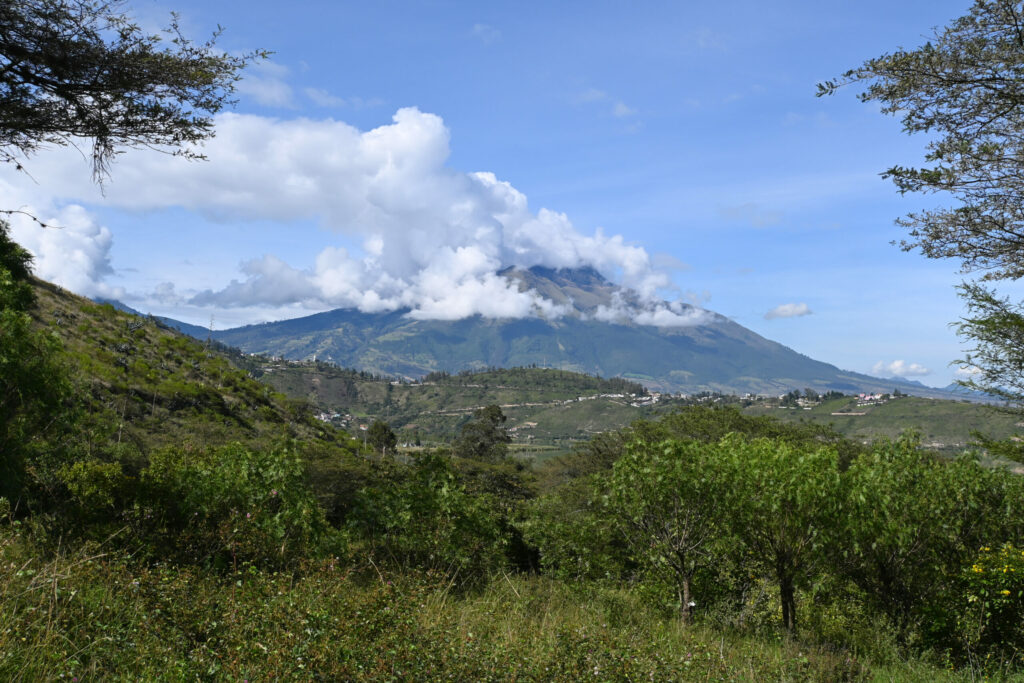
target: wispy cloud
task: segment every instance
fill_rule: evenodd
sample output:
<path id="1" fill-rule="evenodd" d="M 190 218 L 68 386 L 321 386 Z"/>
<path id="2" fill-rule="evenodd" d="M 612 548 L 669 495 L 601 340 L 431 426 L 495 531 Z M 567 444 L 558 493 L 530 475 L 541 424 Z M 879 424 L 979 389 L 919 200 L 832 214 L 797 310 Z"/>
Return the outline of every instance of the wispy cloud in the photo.
<path id="1" fill-rule="evenodd" d="M 367 99 L 356 96 L 345 98 L 337 96 L 324 89 L 311 87 L 307 87 L 302 90 L 307 98 L 316 105 L 322 107 L 332 107 L 336 108 L 345 107 L 353 109 L 361 109 L 383 105 L 384 101 L 379 98 L 371 98 Z"/>
<path id="2" fill-rule="evenodd" d="M 490 25 L 482 23 L 475 23 L 471 30 L 471 35 L 476 38 L 485 45 L 490 45 L 501 39 L 501 31 Z"/>
<path id="3" fill-rule="evenodd" d="M 636 110 L 630 107 L 621 101 L 616 101 L 612 109 L 613 116 L 620 118 L 628 117 L 636 114 Z"/>
<path id="4" fill-rule="evenodd" d="M 308 87 L 303 91 L 310 100 L 315 104 L 322 107 L 342 107 L 348 105 L 345 99 L 334 95 L 323 89 Z"/>
<path id="5" fill-rule="evenodd" d="M 805 316 L 813 313 L 806 303 L 788 303 L 777 306 L 763 315 L 766 320 L 782 318 L 788 318 Z"/>
<path id="6" fill-rule="evenodd" d="M 243 78 L 236 86 L 238 93 L 266 106 L 282 108 L 295 108 L 294 90 L 286 81 L 289 71 L 288 67 L 268 61 L 262 61 L 250 66 L 247 70 Z"/>
<path id="7" fill-rule="evenodd" d="M 739 205 L 720 207 L 718 212 L 721 217 L 727 220 L 745 223 L 753 227 L 760 228 L 778 225 L 784 216 L 781 211 L 768 209 L 755 202 L 747 202 Z"/>
<path id="8" fill-rule="evenodd" d="M 928 368 L 916 363 L 908 363 L 904 360 L 895 360 L 888 363 L 881 361 L 877 362 L 871 369 L 871 374 L 883 377 L 914 377 L 923 376 L 931 374 L 931 370 Z"/>
<path id="9" fill-rule="evenodd" d="M 702 26 L 690 32 L 684 36 L 684 42 L 701 50 L 723 50 L 726 44 L 726 40 L 724 35 L 715 31 L 708 27 Z"/>
<path id="10" fill-rule="evenodd" d="M 596 103 L 604 103 L 610 106 L 609 113 L 616 118 L 627 118 L 636 115 L 638 111 L 621 100 L 613 97 L 605 91 L 600 89 L 591 87 L 577 93 L 572 98 L 573 102 L 582 105 Z"/>

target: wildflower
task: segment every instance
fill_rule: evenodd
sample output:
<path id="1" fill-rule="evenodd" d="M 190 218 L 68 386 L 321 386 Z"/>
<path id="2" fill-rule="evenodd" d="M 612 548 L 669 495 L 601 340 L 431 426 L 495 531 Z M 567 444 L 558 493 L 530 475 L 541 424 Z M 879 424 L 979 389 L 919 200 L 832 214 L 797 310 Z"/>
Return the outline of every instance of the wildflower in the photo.
<path id="1" fill-rule="evenodd" d="M 246 518 L 249 519 L 252 517 L 251 513 L 249 512 L 246 513 Z"/>
<path id="2" fill-rule="evenodd" d="M 270 493 L 270 494 L 272 497 L 277 496 L 278 492 L 276 489 L 272 489 Z"/>
<path id="3" fill-rule="evenodd" d="M 1012 593 L 1008 590 L 1007 590 L 1003 589 L 1005 590 L 1000 591 L 1000 594 L 1006 596 L 1010 595 Z"/>
<path id="4" fill-rule="evenodd" d="M 972 567 L 972 571 L 975 573 L 983 573 L 984 569 L 979 565 L 975 563 Z"/>

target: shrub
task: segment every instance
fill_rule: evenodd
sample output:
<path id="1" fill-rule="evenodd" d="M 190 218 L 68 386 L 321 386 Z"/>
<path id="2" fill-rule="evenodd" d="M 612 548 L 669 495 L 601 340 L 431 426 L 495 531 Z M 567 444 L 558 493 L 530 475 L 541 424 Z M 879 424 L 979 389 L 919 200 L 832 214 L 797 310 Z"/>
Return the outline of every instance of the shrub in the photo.
<path id="1" fill-rule="evenodd" d="M 144 538 L 149 538 L 153 552 L 163 554 L 162 544 L 177 559 L 223 567 L 241 562 L 275 566 L 293 564 L 309 552 L 314 552 L 331 537 L 323 515 L 305 481 L 303 461 L 288 448 L 262 451 L 233 445 L 216 449 L 168 448 L 151 455 L 149 466 L 141 473 L 144 491 L 129 518 Z"/>

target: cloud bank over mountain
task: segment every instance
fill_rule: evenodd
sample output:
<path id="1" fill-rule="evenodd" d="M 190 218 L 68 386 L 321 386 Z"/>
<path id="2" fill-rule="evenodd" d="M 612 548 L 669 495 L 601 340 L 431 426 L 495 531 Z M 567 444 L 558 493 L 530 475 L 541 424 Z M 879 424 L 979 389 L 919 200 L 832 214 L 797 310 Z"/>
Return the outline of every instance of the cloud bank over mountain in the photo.
<path id="1" fill-rule="evenodd" d="M 81 204 L 143 211 L 181 207 L 218 222 L 261 220 L 279 223 L 283 231 L 297 221 L 314 221 L 349 244 L 325 246 L 311 265 L 295 266 L 270 253 L 241 263 L 241 279 L 199 292 L 176 289 L 181 283 L 165 283 L 148 295 L 154 300 L 176 299 L 194 306 L 321 309 L 351 306 L 367 313 L 407 308 L 419 319 L 456 319 L 479 313 L 487 317 L 561 316 L 568 310 L 495 274 L 504 267 L 594 268 L 651 304 L 633 318 L 638 323 L 666 326 L 695 324 L 696 319 L 655 305 L 673 286 L 666 271 L 655 268 L 647 251 L 617 235 L 580 233 L 565 214 L 543 208 L 532 211 L 525 195 L 490 172 L 467 173 L 449 168 L 450 132 L 440 117 L 411 107 L 397 110 L 391 123 L 366 131 L 333 119 L 281 119 L 232 113 L 217 117 L 217 136 L 201 150 L 210 160 L 198 164 L 146 150 L 125 153 L 113 168 L 114 180 L 101 190 L 90 184 L 77 150 L 55 150 L 29 160 L 28 167 L 41 184 L 5 168 L 0 179 L 0 199 L 6 206 L 24 205 L 26 196 L 37 206 L 65 217 L 68 227 L 36 240 L 39 228 L 20 218 L 14 219 L 15 237 L 35 253 L 39 274 L 81 293 L 109 295 L 110 253 L 113 237 Z"/>

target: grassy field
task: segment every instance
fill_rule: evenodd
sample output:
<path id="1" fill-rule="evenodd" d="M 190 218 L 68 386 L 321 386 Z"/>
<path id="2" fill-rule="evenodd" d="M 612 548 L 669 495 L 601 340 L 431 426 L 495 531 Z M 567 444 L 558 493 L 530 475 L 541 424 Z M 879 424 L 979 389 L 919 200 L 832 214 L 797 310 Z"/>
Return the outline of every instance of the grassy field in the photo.
<path id="1" fill-rule="evenodd" d="M 467 594 L 454 591 L 436 576 L 394 573 L 327 560 L 296 572 L 280 573 L 246 569 L 221 576 L 174 565 L 137 566 L 121 555 L 96 548 L 42 561 L 12 532 L 0 529 L 0 562 L 20 569 L 0 574 L 0 678 L 15 683 L 46 680 L 290 680 L 412 681 L 421 680 L 512 681 L 616 680 L 627 681 L 971 681 L 970 672 L 952 673 L 924 661 L 873 657 L 870 643 L 863 652 L 835 651 L 808 640 L 763 637 L 704 626 L 689 626 L 648 606 L 632 592 L 617 588 L 578 588 L 540 577 L 499 574 L 484 588 Z M 890 646 L 879 633 L 879 653 Z"/>

